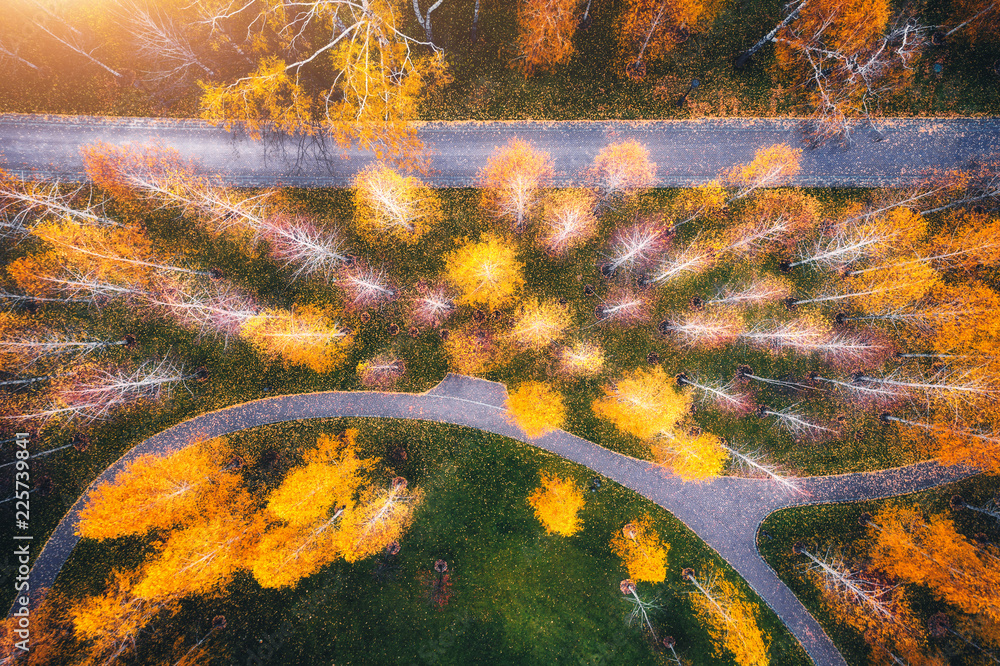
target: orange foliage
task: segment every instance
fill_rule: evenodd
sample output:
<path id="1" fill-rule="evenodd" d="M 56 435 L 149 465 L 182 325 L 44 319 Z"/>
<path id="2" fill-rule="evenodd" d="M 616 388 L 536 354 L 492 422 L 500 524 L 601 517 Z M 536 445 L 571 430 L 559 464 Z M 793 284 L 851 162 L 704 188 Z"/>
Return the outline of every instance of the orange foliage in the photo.
<path id="1" fill-rule="evenodd" d="M 673 472 L 685 480 L 706 480 L 721 474 L 728 458 L 728 453 L 722 444 L 722 440 L 713 434 L 694 429 L 686 433 L 678 431 L 663 435 L 651 443 L 651 451 L 656 462 L 670 467 Z"/>
<path id="2" fill-rule="evenodd" d="M 547 384 L 540 382 L 526 382 L 510 393 L 505 406 L 517 426 L 522 429 L 529 438 L 536 438 L 552 430 L 561 428 L 565 421 L 567 411 L 561 394 L 555 391 Z"/>
<path id="3" fill-rule="evenodd" d="M 807 2 L 795 20 L 778 35 L 776 53 L 779 63 L 787 65 L 795 60 L 797 51 L 805 44 L 820 44 L 832 51 L 839 51 L 852 54 L 862 49 L 881 36 L 886 29 L 890 17 L 891 7 L 888 0 L 830 0 L 820 3 Z"/>
<path id="4" fill-rule="evenodd" d="M 649 370 L 638 368 L 627 373 L 614 384 L 604 388 L 604 396 L 593 401 L 592 408 L 597 416 L 612 421 L 621 431 L 646 439 L 663 432 L 671 432 L 690 411 L 691 393 L 679 389 L 674 378 L 668 377 L 661 367 L 657 366 Z"/>
<path id="5" fill-rule="evenodd" d="M 597 344 L 585 341 L 578 341 L 561 349 L 558 354 L 560 371 L 572 376 L 592 376 L 600 374 L 604 366 L 604 353 L 602 348 Z"/>
<path id="6" fill-rule="evenodd" d="M 543 218 L 543 229 L 539 236 L 539 242 L 545 251 L 553 255 L 561 255 L 589 240 L 595 234 L 597 227 L 597 219 L 594 213 L 595 196 L 587 190 L 560 190 L 551 193 L 545 200 Z"/>
<path id="7" fill-rule="evenodd" d="M 482 188 L 482 198 L 484 207 L 492 212 L 497 218 L 509 220 L 514 230 L 519 232 L 527 223 L 530 215 L 538 203 L 538 190 L 546 185 L 554 173 L 549 154 L 535 150 L 529 143 L 519 139 L 512 139 L 502 148 L 496 150 L 478 176 L 479 184 Z"/>
<path id="8" fill-rule="evenodd" d="M 891 574 L 908 582 L 927 585 L 935 596 L 971 615 L 983 615 L 996 623 L 1000 623 L 1000 569 L 996 565 L 1000 552 L 995 546 L 978 546 L 957 532 L 953 521 L 942 515 L 933 515 L 926 519 L 918 510 L 910 508 L 886 508 L 870 521 L 871 556 L 875 564 Z"/>
<path id="9" fill-rule="evenodd" d="M 449 360 L 449 366 L 453 371 L 463 374 L 477 375 L 489 371 L 506 364 L 516 352 L 505 336 L 499 336 L 487 329 L 470 324 L 458 329 L 451 330 L 443 345 L 444 351 Z"/>
<path id="10" fill-rule="evenodd" d="M 535 511 L 535 515 L 545 528 L 547 533 L 570 537 L 582 530 L 582 519 L 578 516 L 585 503 L 584 492 L 572 478 L 541 473 L 541 485 L 530 494 L 528 501 Z"/>
<path id="11" fill-rule="evenodd" d="M 219 438 L 192 445 L 166 456 L 152 454 L 141 457 L 132 462 L 112 480 L 99 485 L 81 512 L 76 534 L 86 538 L 107 539 L 130 535 L 141 535 L 155 529 L 168 529 L 190 522 L 204 510 L 206 505 L 214 502 L 214 496 L 226 493 L 238 483 L 238 475 L 226 470 L 230 457 L 226 440 Z M 122 515 L 129 515 L 129 520 L 121 520 Z"/>
<path id="12" fill-rule="evenodd" d="M 709 26 L 714 20 L 722 6 L 720 0 L 628 0 L 620 13 L 615 25 L 618 42 L 619 59 L 629 77 L 643 78 L 646 69 L 645 64 L 659 61 L 665 58 L 676 45 L 686 40 L 690 34 L 699 32 Z"/>
<path id="13" fill-rule="evenodd" d="M 81 154 L 88 179 L 120 200 L 127 200 L 136 194 L 136 183 L 134 178 L 139 177 L 162 184 L 172 183 L 179 188 L 195 179 L 195 169 L 191 162 L 183 159 L 176 149 L 153 143 L 140 145 L 128 144 L 119 146 L 102 142 L 98 142 L 81 147 Z"/>
<path id="14" fill-rule="evenodd" d="M 527 75 L 540 71 L 548 71 L 561 64 L 567 63 L 575 51 L 572 39 L 579 21 L 577 13 L 581 0 L 520 0 L 517 7 L 518 41 L 517 47 L 521 56 L 517 60 L 520 69 Z"/>
<path id="15" fill-rule="evenodd" d="M 663 541 L 655 530 L 651 517 L 645 514 L 643 517 L 624 526 L 621 531 L 615 533 L 611 541 L 611 549 L 623 562 L 632 580 L 659 583 L 665 581 L 667 560 L 670 544 Z"/>

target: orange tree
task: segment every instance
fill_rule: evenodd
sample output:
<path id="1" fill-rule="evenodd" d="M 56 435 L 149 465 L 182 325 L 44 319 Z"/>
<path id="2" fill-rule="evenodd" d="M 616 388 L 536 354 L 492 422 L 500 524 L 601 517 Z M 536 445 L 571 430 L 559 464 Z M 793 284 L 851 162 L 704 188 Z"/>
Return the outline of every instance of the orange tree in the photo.
<path id="1" fill-rule="evenodd" d="M 653 583 L 664 582 L 666 575 L 667 558 L 671 544 L 663 541 L 656 532 L 651 517 L 645 515 L 639 519 L 626 524 L 620 531 L 615 533 L 611 541 L 611 549 L 622 561 L 631 579 Z"/>
<path id="2" fill-rule="evenodd" d="M 571 537 L 582 529 L 582 521 L 579 514 L 585 502 L 584 491 L 571 479 L 543 473 L 541 477 L 541 485 L 532 492 L 528 499 L 529 504 L 534 508 L 536 516 L 548 533 Z"/>
<path id="3" fill-rule="evenodd" d="M 635 79 L 644 79 L 648 63 L 655 63 L 665 58 L 676 45 L 686 40 L 689 36 L 710 26 L 723 4 L 718 0 L 627 0 L 616 22 L 616 32 L 618 40 L 618 55 L 623 74 Z"/>
<path id="4" fill-rule="evenodd" d="M 551 388 L 548 384 L 533 381 L 523 383 L 510 394 L 506 402 L 506 408 L 510 413 L 515 424 L 523 430 L 531 438 L 539 437 L 549 431 L 563 427 L 567 412 L 562 395 Z"/>
<path id="5" fill-rule="evenodd" d="M 459 302 L 465 304 L 480 305 L 493 309 L 509 304 L 519 293 L 524 283 L 522 263 L 518 261 L 511 245 L 494 234 L 484 234 L 477 243 L 467 242 L 446 257 L 446 277 L 460 292 Z"/>
<path id="6" fill-rule="evenodd" d="M 519 0 L 517 10 L 518 37 L 517 46 L 520 54 L 516 60 L 519 67 L 525 75 L 530 75 L 538 71 L 547 71 L 553 69 L 556 65 L 565 64 L 574 53 L 573 36 L 579 22 L 577 11 L 582 0 Z"/>

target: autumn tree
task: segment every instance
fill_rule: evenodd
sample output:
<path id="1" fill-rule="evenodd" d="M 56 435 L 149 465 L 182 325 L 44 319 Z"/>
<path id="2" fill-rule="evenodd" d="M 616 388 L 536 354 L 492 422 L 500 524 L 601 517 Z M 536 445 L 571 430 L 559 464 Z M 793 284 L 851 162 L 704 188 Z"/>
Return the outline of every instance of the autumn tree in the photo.
<path id="1" fill-rule="evenodd" d="M 607 145 L 598 153 L 588 174 L 591 183 L 605 200 L 631 195 L 640 190 L 651 187 L 655 184 L 656 164 L 650 161 L 648 149 L 634 139 Z"/>
<path id="2" fill-rule="evenodd" d="M 340 557 L 352 562 L 378 552 L 399 538 L 410 522 L 419 493 L 408 489 L 405 480 L 396 478 L 387 489 L 371 484 L 366 475 L 378 461 L 357 457 L 356 431 L 348 431 L 341 439 L 321 435 L 316 446 L 304 455 L 304 465 L 290 473 L 268 499 L 267 512 L 276 520 L 262 538 L 251 558 L 250 568 L 258 582 L 265 587 L 288 587 Z"/>
<path id="3" fill-rule="evenodd" d="M 568 309 L 553 298 L 544 301 L 534 298 L 528 300 L 523 304 L 521 312 L 515 320 L 511 334 L 521 347 L 530 350 L 540 350 L 562 339 L 572 322 Z"/>
<path id="4" fill-rule="evenodd" d="M 543 472 L 541 476 L 541 485 L 529 494 L 528 501 L 533 508 L 536 518 L 541 522 L 547 533 L 563 536 L 571 536 L 579 532 L 583 525 L 579 513 L 585 502 L 584 492 L 572 478 L 553 475 Z"/>
<path id="5" fill-rule="evenodd" d="M 358 364 L 357 370 L 362 386 L 369 387 L 387 388 L 395 384 L 405 373 L 405 362 L 391 354 L 383 353 Z"/>
<path id="6" fill-rule="evenodd" d="M 719 572 L 713 568 L 701 576 L 696 576 L 694 572 L 687 570 L 686 578 L 695 588 L 689 596 L 696 615 L 706 628 L 714 643 L 717 656 L 723 657 L 724 651 L 730 653 L 739 666 L 766 666 L 769 662 L 769 651 L 770 637 L 758 625 L 759 608 L 757 604 L 747 599 L 745 594 Z"/>
<path id="7" fill-rule="evenodd" d="M 268 309 L 248 319 L 242 326 L 239 333 L 263 356 L 282 360 L 287 366 L 298 365 L 307 367 L 318 373 L 328 372 L 342 363 L 346 358 L 347 350 L 353 338 L 349 331 L 332 320 L 321 309 L 311 306 L 302 306 L 292 310 Z"/>
<path id="8" fill-rule="evenodd" d="M 383 163 L 376 163 L 363 170 L 354 178 L 355 219 L 359 232 L 372 240 L 387 237 L 413 244 L 431 227 L 438 222 L 441 212 L 440 201 L 435 192 L 427 187 L 418 179 L 412 176 L 404 176 Z"/>
<path id="9" fill-rule="evenodd" d="M 971 615 L 983 615 L 995 623 L 1000 623 L 1000 572 L 995 565 L 1000 554 L 996 547 L 975 544 L 958 532 L 952 520 L 942 515 L 933 515 L 926 519 L 917 509 L 889 507 L 867 521 L 871 542 L 870 554 L 876 566 L 905 581 L 927 586 L 935 596 Z"/>
<path id="10" fill-rule="evenodd" d="M 571 376 L 594 376 L 600 374 L 604 367 L 605 359 L 603 350 L 598 344 L 587 341 L 577 341 L 563 347 L 558 351 L 559 368 L 561 372 Z"/>
<path id="11" fill-rule="evenodd" d="M 588 190 L 556 190 L 549 194 L 543 203 L 542 230 L 538 238 L 543 249 L 551 255 L 562 256 L 592 238 L 597 229 L 597 219 L 594 213 L 595 196 Z"/>
<path id="12" fill-rule="evenodd" d="M 651 442 L 650 447 L 654 461 L 670 468 L 676 475 L 687 481 L 703 481 L 720 475 L 724 469 L 729 453 L 720 438 L 699 428 L 689 428 L 662 433 Z"/>
<path id="13" fill-rule="evenodd" d="M 499 237 L 492 234 L 484 234 L 477 243 L 468 242 L 446 256 L 446 277 L 460 293 L 459 303 L 484 306 L 493 309 L 509 304 L 520 291 L 524 283 L 522 262 L 517 261 L 514 249 Z"/>
<path id="14" fill-rule="evenodd" d="M 227 21 L 240 20 L 251 37 L 255 59 L 241 75 L 218 83 L 202 83 L 201 114 L 205 119 L 223 123 L 227 129 L 241 128 L 256 136 L 271 130 L 295 134 L 329 134 L 342 148 L 352 145 L 374 152 L 379 159 L 394 158 L 412 164 L 420 145 L 415 129 L 407 123 L 416 117 L 418 102 L 449 79 L 442 51 L 432 44 L 408 36 L 403 29 L 402 7 L 390 0 L 309 2 L 291 5 L 278 0 L 267 0 L 209 12 L 214 37 Z"/>
<path id="15" fill-rule="evenodd" d="M 593 402 L 592 409 L 597 416 L 610 420 L 621 431 L 643 439 L 648 439 L 659 433 L 672 431 L 689 412 L 692 398 L 688 392 L 680 390 L 674 378 L 668 377 L 661 367 L 657 366 L 651 369 L 638 368 L 627 373 L 616 382 L 604 388 L 604 395 Z"/>
<path id="16" fill-rule="evenodd" d="M 737 188 L 730 201 L 741 199 L 763 188 L 777 187 L 788 183 L 800 170 L 801 149 L 794 149 L 786 144 L 775 144 L 757 150 L 751 162 L 733 167 L 726 176 L 726 183 Z"/>
<path id="17" fill-rule="evenodd" d="M 582 0 L 519 0 L 517 8 L 518 31 L 517 46 L 519 53 L 517 60 L 518 66 L 526 76 L 539 71 L 549 71 L 557 65 L 566 64 L 574 53 L 573 36 L 579 23 L 577 12 Z"/>
<path id="18" fill-rule="evenodd" d="M 111 480 L 98 485 L 81 512 L 77 532 L 82 537 L 102 540 L 131 535 L 143 535 L 152 530 L 165 530 L 189 523 L 199 515 L 206 501 L 210 501 L 213 494 L 224 488 L 230 488 L 237 482 L 237 475 L 228 469 L 231 458 L 225 439 L 211 439 L 186 447 L 168 455 L 148 454 L 131 462 Z M 120 519 L 123 514 L 132 516 L 127 522 Z"/>
<path id="19" fill-rule="evenodd" d="M 562 427 L 565 421 L 567 411 L 562 395 L 546 383 L 532 381 L 523 383 L 509 394 L 505 406 L 513 423 L 523 430 L 528 437 L 533 439 L 541 436 L 548 432 Z"/>
<path id="20" fill-rule="evenodd" d="M 711 25 L 721 7 L 721 2 L 714 0 L 628 0 L 616 23 L 619 59 L 624 69 L 623 74 L 637 81 L 646 77 L 647 65 L 662 61 L 676 45 L 684 41 L 693 33 L 697 33 Z"/>
<path id="21" fill-rule="evenodd" d="M 622 561 L 629 574 L 629 578 L 639 582 L 661 583 L 666 579 L 667 558 L 670 548 L 670 544 L 662 540 L 657 532 L 649 515 L 643 515 L 640 519 L 627 523 L 620 531 L 615 533 L 611 541 L 611 549 Z"/>
<path id="22" fill-rule="evenodd" d="M 553 169 L 549 154 L 535 150 L 528 142 L 519 139 L 512 139 L 503 147 L 496 150 L 478 176 L 479 185 L 483 188 L 482 193 L 483 206 L 499 219 L 508 221 L 516 232 L 523 230 L 539 200 L 539 190 L 544 187 L 552 177 Z"/>
<path id="23" fill-rule="evenodd" d="M 879 98 L 885 93 L 905 87 L 912 75 L 913 64 L 928 40 L 930 30 L 909 16 L 900 15 L 890 20 L 890 3 L 886 0 L 838 0 L 834 2 L 802 2 L 797 12 L 797 19 L 785 24 L 774 36 L 778 63 L 796 72 L 804 86 L 808 87 L 814 114 L 816 139 L 822 140 L 837 137 L 850 140 L 852 118 L 870 119 L 878 113 Z"/>

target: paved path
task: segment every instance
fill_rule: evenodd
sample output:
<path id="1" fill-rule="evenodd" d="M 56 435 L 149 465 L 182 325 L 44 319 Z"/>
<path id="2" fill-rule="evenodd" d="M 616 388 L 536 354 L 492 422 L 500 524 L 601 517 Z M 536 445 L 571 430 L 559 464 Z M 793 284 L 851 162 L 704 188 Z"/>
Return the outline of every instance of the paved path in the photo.
<path id="1" fill-rule="evenodd" d="M 419 136 L 432 155 L 430 184 L 442 187 L 469 186 L 493 150 L 513 136 L 524 138 L 552 155 L 557 174 L 556 185 L 573 185 L 601 148 L 610 142 L 632 137 L 647 145 L 658 167 L 659 187 L 684 186 L 708 181 L 735 164 L 749 161 L 758 147 L 781 142 L 801 145 L 800 119 L 708 119 L 685 121 L 436 122 L 419 124 Z M 17 115 L 0 115 L 0 165 L 15 173 L 49 179 L 80 180 L 83 174 L 79 147 L 97 141 L 119 144 L 158 141 L 198 160 L 205 170 L 234 185 L 347 186 L 355 173 L 372 159 L 368 153 L 350 150 L 342 160 L 340 150 L 313 139 L 286 138 L 263 142 L 250 140 L 197 120 Z M 846 149 L 831 144 L 802 153 L 802 170 L 793 184 L 808 186 L 848 186 L 869 187 L 907 184 L 929 169 L 962 168 L 975 159 L 1000 159 L 1000 118 L 910 119 L 887 119 L 878 124 L 884 140 L 875 142 L 876 132 L 859 129 L 855 143 Z"/>
<path id="2" fill-rule="evenodd" d="M 421 420 L 465 426 L 506 436 L 533 445 L 587 467 L 635 491 L 674 514 L 734 567 L 797 637 L 817 666 L 844 666 L 846 662 L 814 618 L 758 554 L 755 538 L 762 519 L 777 509 L 798 505 L 856 501 L 910 493 L 972 476 L 971 470 L 944 467 L 932 462 L 878 472 L 802 479 L 803 495 L 781 494 L 771 482 L 724 476 L 705 483 L 684 482 L 661 467 L 611 451 L 559 429 L 533 441 L 508 421 L 504 405 L 508 393 L 502 384 L 449 373 L 441 383 L 422 394 L 363 392 L 326 392 L 272 397 L 232 406 L 182 422 L 135 446 L 94 480 L 60 522 L 33 565 L 30 576 L 32 591 L 50 588 L 79 539 L 75 534 L 79 513 L 98 484 L 111 480 L 131 462 L 144 454 L 168 454 L 204 437 L 214 437 L 261 425 L 294 420 L 327 417 L 374 417 Z"/>

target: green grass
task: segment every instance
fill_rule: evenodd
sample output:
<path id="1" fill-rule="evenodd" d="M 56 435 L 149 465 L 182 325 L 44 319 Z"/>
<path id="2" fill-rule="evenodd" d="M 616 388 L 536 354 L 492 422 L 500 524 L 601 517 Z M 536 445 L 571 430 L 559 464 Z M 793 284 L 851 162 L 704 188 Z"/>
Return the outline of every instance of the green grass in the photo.
<path id="1" fill-rule="evenodd" d="M 731 657 L 714 657 L 708 635 L 693 616 L 680 573 L 685 566 L 701 572 L 708 565 L 720 568 L 746 595 L 750 590 L 704 543 L 667 512 L 606 478 L 600 491 L 589 493 L 583 513 L 584 529 L 573 537 L 547 536 L 526 501 L 542 470 L 567 475 L 586 485 L 591 471 L 506 438 L 455 427 L 396 421 L 338 419 L 291 423 L 246 430 L 230 438 L 235 448 L 251 462 L 270 449 L 284 452 L 286 469 L 319 433 L 359 426 L 363 453 L 383 457 L 397 445 L 407 448 L 406 462 L 377 469 L 376 477 L 404 474 L 426 496 L 392 569 L 379 578 L 372 573 L 381 556 L 353 564 L 335 563 L 291 590 L 263 590 L 246 575 L 236 579 L 227 598 L 192 602 L 179 617 L 140 644 L 137 663 L 150 663 L 165 647 L 155 637 L 187 632 L 193 638 L 215 614 L 225 614 L 229 627 L 216 638 L 217 663 L 244 663 L 271 643 L 278 643 L 272 663 L 457 664 L 654 664 L 663 662 L 638 629 L 625 624 L 629 606 L 617 588 L 627 574 L 609 547 L 609 538 L 627 522 L 647 512 L 670 548 L 667 580 L 660 585 L 639 584 L 641 597 L 658 597 L 662 610 L 652 616 L 658 633 L 676 637 L 679 651 L 694 664 L 731 664 Z M 138 539 L 104 543 L 82 541 L 61 575 L 57 588 L 73 596 L 96 592 L 112 566 L 134 566 L 147 549 Z M 771 663 L 777 666 L 803 664 L 806 656 L 772 613 L 762 605 L 761 628 L 772 636 Z M 428 603 L 421 578 L 439 557 L 448 561 L 455 596 L 439 611 Z M 250 463 L 249 477 L 259 480 L 273 474 L 265 465 Z"/>
<path id="2" fill-rule="evenodd" d="M 436 43 L 447 51 L 454 82 L 425 101 L 420 117 L 425 120 L 564 119 L 635 119 L 728 116 L 757 117 L 808 113 L 802 105 L 803 90 L 791 75 L 778 72 L 771 45 L 762 50 L 752 64 L 738 73 L 731 66 L 732 59 L 770 30 L 782 16 L 780 0 L 728 0 L 712 27 L 677 46 L 665 60 L 652 66 L 644 83 L 624 80 L 616 60 L 615 19 L 625 9 L 622 0 L 594 0 L 591 10 L 592 27 L 575 35 L 576 54 L 568 64 L 527 79 L 509 65 L 514 56 L 517 29 L 513 3 L 482 2 L 479 33 L 482 39 L 473 46 L 468 39 L 474 0 L 445 2 L 432 16 Z M 49 70 L 42 76 L 24 67 L 9 67 L 0 72 L 0 110 L 17 112 L 189 117 L 197 115 L 199 90 L 192 80 L 177 89 L 163 90 L 112 81 L 113 77 L 41 36 L 26 43 L 21 54 Z M 960 34 L 943 46 L 929 49 L 914 66 L 913 85 L 882 100 L 884 115 L 961 115 L 996 114 L 1000 108 L 1000 84 L 991 64 L 1000 56 L 995 38 L 971 46 Z M 104 44 L 96 54 L 131 77 L 141 74 L 146 65 L 138 61 L 123 34 L 104 23 L 99 3 L 87 15 L 76 17 L 79 25 L 94 26 L 95 42 Z M 935 25 L 949 22 L 948 1 L 933 0 L 921 11 L 924 21 Z M 702 83 L 682 109 L 675 104 L 695 77 Z M 420 34 L 407 2 L 401 7 L 411 34 Z M 945 67 L 939 76 L 932 71 L 935 62 Z"/>
<path id="3" fill-rule="evenodd" d="M 950 498 L 957 493 L 970 503 L 981 505 L 995 497 L 999 479 L 995 476 L 982 476 L 904 497 L 842 505 L 827 505 L 789 509 L 774 513 L 765 520 L 760 533 L 767 536 L 759 540 L 759 548 L 765 559 L 814 615 L 852 666 L 863 666 L 871 663 L 870 651 L 859 633 L 835 620 L 828 609 L 821 602 L 819 589 L 805 574 L 802 557 L 792 553 L 792 545 L 801 541 L 811 552 L 824 554 L 828 552 L 838 554 L 848 562 L 860 563 L 864 561 L 867 529 L 860 524 L 859 518 L 863 513 L 876 514 L 883 506 L 894 505 L 916 506 L 928 513 L 944 513 L 954 520 L 960 533 L 971 537 L 981 532 L 995 544 L 1000 538 L 1000 523 L 973 511 L 952 511 L 949 507 Z M 917 616 L 923 624 L 935 612 L 948 612 L 954 620 L 962 615 L 935 598 L 923 586 L 907 585 Z M 974 660 L 972 652 L 953 639 L 949 641 L 930 641 L 933 645 L 952 655 L 951 664 L 962 666 L 983 663 Z"/>

